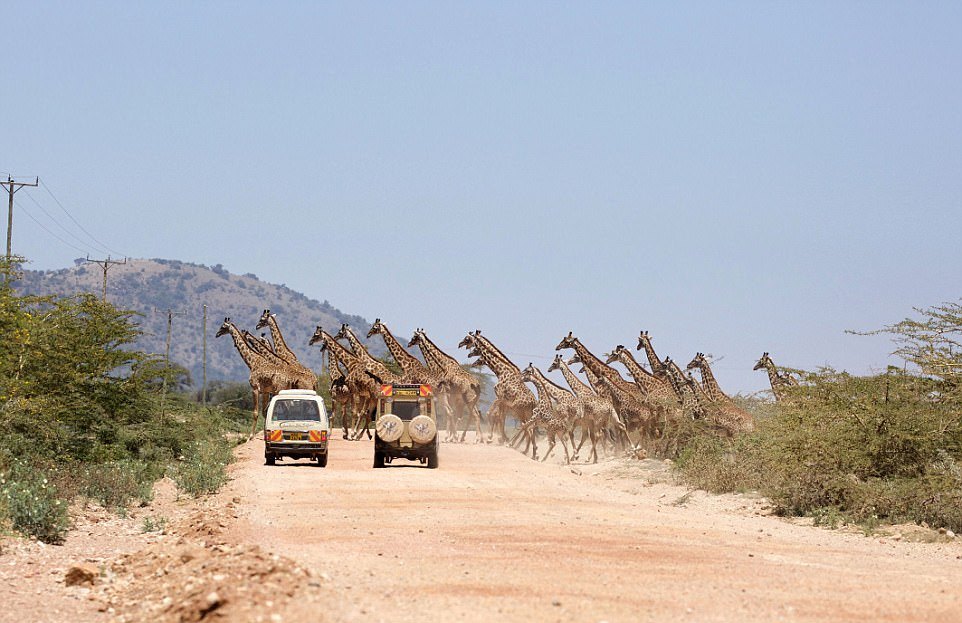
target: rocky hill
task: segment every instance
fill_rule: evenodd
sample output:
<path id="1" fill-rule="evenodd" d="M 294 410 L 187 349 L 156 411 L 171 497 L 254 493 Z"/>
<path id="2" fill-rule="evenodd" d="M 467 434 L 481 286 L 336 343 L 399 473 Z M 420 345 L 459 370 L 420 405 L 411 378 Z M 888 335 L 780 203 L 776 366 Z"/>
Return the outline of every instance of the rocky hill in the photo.
<path id="1" fill-rule="evenodd" d="M 120 308 L 137 311 L 144 334 L 137 346 L 145 352 L 164 354 L 167 318 L 166 310 L 171 309 L 180 314 L 173 318 L 170 360 L 189 368 L 196 387 L 201 383 L 203 359 L 203 305 L 208 305 L 207 336 L 208 380 L 247 380 L 248 371 L 228 336 L 215 339 L 214 335 L 227 315 L 241 328 L 252 331 L 263 309 L 268 308 L 275 314 L 286 341 L 304 363 L 319 372 L 323 361 L 317 347 L 308 347 L 308 341 L 318 324 L 335 333 L 342 323 L 348 323 L 360 337 L 364 337 L 371 324 L 360 316 L 343 313 L 327 301 L 319 302 L 287 287 L 262 281 L 252 274 L 238 275 L 229 272 L 219 265 L 211 267 L 174 260 L 140 259 L 110 268 L 107 295 L 109 301 Z M 89 292 L 101 295 L 103 273 L 97 266 L 78 260 L 74 267 L 50 271 L 26 271 L 17 287 L 21 292 L 35 294 L 66 294 Z M 376 337 L 367 344 L 376 355 L 386 353 L 381 338 Z"/>

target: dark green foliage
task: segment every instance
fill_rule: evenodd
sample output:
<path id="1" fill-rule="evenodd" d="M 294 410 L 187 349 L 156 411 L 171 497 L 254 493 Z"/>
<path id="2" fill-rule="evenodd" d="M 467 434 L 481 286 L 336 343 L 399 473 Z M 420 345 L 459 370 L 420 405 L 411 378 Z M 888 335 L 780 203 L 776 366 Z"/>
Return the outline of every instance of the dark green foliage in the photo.
<path id="1" fill-rule="evenodd" d="M 226 405 L 204 411 L 179 393 L 190 384 L 187 370 L 131 348 L 140 334 L 132 312 L 120 310 L 87 294 L 72 296 L 17 296 L 11 286 L 17 276 L 14 267 L 0 259 L 0 330 L 13 339 L 0 341 L 0 471 L 5 475 L 0 487 L 0 518 L 9 521 L 13 528 L 44 540 L 59 541 L 67 527 L 66 509 L 71 498 L 80 496 L 121 512 L 132 502 L 148 503 L 153 483 L 175 465 L 196 463 L 190 493 L 213 490 L 222 483 L 230 452 L 204 450 L 226 447 L 225 434 L 241 430 L 246 419 Z M 167 396 L 160 397 L 166 379 Z"/>

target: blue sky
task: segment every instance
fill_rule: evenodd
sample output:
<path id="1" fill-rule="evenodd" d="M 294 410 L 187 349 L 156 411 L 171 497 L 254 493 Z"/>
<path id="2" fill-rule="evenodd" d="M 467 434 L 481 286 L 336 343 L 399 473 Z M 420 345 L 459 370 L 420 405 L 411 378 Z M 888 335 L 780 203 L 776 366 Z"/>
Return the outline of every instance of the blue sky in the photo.
<path id="1" fill-rule="evenodd" d="M 5 32 L 2 174 L 38 176 L 79 222 L 109 249 L 133 257 L 162 257 L 216 265 L 283 284 L 406 333 L 419 325 L 451 349 L 468 330 L 480 328 L 520 363 L 547 364 L 559 339 L 571 329 L 596 353 L 635 343 L 639 329 L 649 330 L 660 353 L 686 363 L 697 350 L 713 354 L 723 388 L 753 392 L 768 381 L 751 367 L 765 349 L 779 364 L 808 368 L 829 363 L 861 374 L 894 362 L 886 339 L 849 336 L 844 330 L 875 328 L 911 314 L 912 307 L 958 299 L 962 264 L 957 248 L 962 224 L 962 8 L 956 3 L 339 3 L 38 3 L 7 6 L 12 26 Z M 78 231 L 43 188 L 18 192 L 13 247 L 37 268 L 61 268 L 86 252 L 102 257 L 104 248 L 69 237 L 38 208 L 42 204 L 65 228 Z M 74 246 L 68 246 L 39 227 L 26 212 Z"/>

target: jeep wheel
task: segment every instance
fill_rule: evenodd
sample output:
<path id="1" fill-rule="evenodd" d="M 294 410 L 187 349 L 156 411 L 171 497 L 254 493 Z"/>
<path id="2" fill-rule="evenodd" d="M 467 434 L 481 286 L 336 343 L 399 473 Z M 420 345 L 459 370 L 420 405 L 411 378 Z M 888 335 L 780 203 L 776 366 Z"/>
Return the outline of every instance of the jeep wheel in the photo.
<path id="1" fill-rule="evenodd" d="M 324 453 L 323 455 L 319 455 L 317 458 L 317 465 L 320 467 L 326 467 L 328 460 L 328 453 Z"/>
<path id="2" fill-rule="evenodd" d="M 373 466 L 375 468 L 385 468 L 384 454 L 375 450 Z"/>
<path id="3" fill-rule="evenodd" d="M 428 456 L 427 463 L 429 469 L 437 469 L 439 465 L 437 450 L 435 449 L 433 453 Z"/>
<path id="4" fill-rule="evenodd" d="M 265 454 L 265 464 L 268 465 L 275 465 L 275 461 L 276 461 L 275 457 L 273 455 Z"/>

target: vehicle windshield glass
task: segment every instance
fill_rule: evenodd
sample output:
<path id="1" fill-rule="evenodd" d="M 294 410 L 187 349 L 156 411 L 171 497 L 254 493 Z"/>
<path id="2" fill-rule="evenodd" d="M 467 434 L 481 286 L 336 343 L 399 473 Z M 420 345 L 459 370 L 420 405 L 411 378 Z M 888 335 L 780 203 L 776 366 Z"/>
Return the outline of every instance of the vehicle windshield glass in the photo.
<path id="1" fill-rule="evenodd" d="M 394 401 L 391 410 L 391 412 L 402 420 L 410 420 L 420 414 L 420 406 L 418 401 Z"/>
<path id="2" fill-rule="evenodd" d="M 285 400 L 279 400 L 275 402 L 272 419 L 279 421 L 320 421 L 320 414 L 317 402 L 313 400 L 289 399 Z"/>

